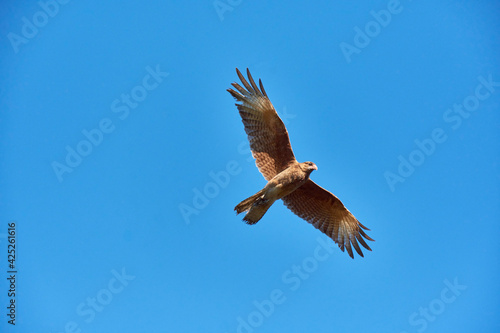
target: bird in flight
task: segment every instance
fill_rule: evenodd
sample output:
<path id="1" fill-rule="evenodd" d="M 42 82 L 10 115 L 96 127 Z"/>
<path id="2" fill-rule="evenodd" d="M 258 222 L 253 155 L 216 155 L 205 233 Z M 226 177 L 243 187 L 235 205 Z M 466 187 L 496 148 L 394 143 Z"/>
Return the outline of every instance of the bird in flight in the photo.
<path id="1" fill-rule="evenodd" d="M 369 230 L 356 219 L 335 195 L 321 187 L 309 179 L 311 172 L 319 168 L 312 162 L 299 163 L 295 158 L 286 128 L 269 99 L 260 79 L 258 88 L 247 68 L 248 82 L 237 68 L 237 74 L 242 83 L 244 88 L 237 83 L 231 83 L 236 90 L 226 89 L 240 104 L 236 103 L 248 137 L 252 154 L 256 161 L 256 165 L 268 183 L 263 189 L 238 204 L 235 208 L 237 214 L 246 212 L 243 220 L 249 224 L 254 224 L 258 222 L 276 200 L 281 199 L 291 211 L 308 222 L 331 238 L 343 252 L 345 248 L 350 257 L 354 259 L 352 246 L 361 257 L 364 257 L 358 242 L 366 249 L 372 251 L 363 238 L 373 241 L 363 230 Z"/>

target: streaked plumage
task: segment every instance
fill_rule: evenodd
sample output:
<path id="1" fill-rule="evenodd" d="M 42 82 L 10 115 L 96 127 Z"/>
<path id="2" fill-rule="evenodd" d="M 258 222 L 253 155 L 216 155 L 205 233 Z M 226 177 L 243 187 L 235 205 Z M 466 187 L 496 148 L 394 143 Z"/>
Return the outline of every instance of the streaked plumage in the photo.
<path id="1" fill-rule="evenodd" d="M 335 241 L 343 252 L 345 248 L 353 259 L 352 246 L 359 255 L 363 256 L 359 243 L 366 249 L 371 250 L 363 238 L 374 241 L 362 229 L 369 230 L 358 221 L 345 207 L 335 195 L 319 186 L 309 179 L 310 173 L 318 168 L 311 162 L 298 163 L 294 156 L 286 128 L 269 99 L 260 80 L 258 88 L 247 68 L 248 82 L 238 69 L 235 69 L 244 87 L 236 83 L 231 83 L 236 90 L 228 89 L 229 93 L 241 104 L 236 104 L 243 122 L 250 143 L 250 147 L 258 168 L 268 183 L 261 191 L 243 201 L 235 207 L 236 213 L 247 212 L 243 220 L 250 224 L 256 224 L 276 200 L 282 199 L 285 205 L 295 214 L 312 224 Z"/>

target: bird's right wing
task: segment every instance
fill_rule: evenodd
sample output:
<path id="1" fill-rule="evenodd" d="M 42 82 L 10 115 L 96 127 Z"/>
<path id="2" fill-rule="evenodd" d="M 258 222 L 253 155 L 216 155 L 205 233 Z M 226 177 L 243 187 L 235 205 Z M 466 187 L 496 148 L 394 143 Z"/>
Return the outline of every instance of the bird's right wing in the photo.
<path id="1" fill-rule="evenodd" d="M 371 251 L 370 247 L 366 243 L 363 237 L 369 240 L 374 241 L 362 229 L 370 230 L 364 226 L 349 212 L 338 198 L 330 192 L 321 187 L 309 179 L 306 183 L 290 194 L 282 198 L 285 205 L 293 212 L 313 225 L 335 241 L 343 252 L 346 248 L 350 257 L 353 258 L 353 253 L 351 243 L 359 255 L 364 256 L 357 241 L 365 248 Z"/>
<path id="2" fill-rule="evenodd" d="M 237 83 L 232 83 L 233 87 L 238 91 L 231 89 L 226 90 L 241 104 L 236 104 L 242 119 L 248 138 L 253 157 L 256 159 L 256 164 L 259 170 L 267 181 L 288 167 L 289 163 L 296 162 L 291 146 L 286 128 L 269 99 L 260 80 L 259 79 L 260 90 L 255 83 L 247 68 L 247 74 L 250 85 L 238 69 L 236 71 L 245 89 Z"/>

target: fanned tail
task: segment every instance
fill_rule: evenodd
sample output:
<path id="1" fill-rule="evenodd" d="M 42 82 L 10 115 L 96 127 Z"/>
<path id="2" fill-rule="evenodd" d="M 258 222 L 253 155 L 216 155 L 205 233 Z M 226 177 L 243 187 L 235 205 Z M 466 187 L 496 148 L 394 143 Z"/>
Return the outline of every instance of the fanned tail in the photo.
<path id="1" fill-rule="evenodd" d="M 246 223 L 250 224 L 254 224 L 258 222 L 263 216 L 274 202 L 263 198 L 264 196 L 264 189 L 244 200 L 236 206 L 234 210 L 235 210 L 237 214 L 248 211 L 248 212 L 243 219 Z"/>

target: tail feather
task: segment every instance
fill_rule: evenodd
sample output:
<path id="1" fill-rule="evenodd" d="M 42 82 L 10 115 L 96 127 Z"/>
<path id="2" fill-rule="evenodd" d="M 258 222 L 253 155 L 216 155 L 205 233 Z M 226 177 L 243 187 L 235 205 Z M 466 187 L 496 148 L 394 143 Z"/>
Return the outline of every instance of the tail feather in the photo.
<path id="1" fill-rule="evenodd" d="M 237 214 L 248 211 L 243 220 L 249 224 L 254 224 L 258 222 L 267 211 L 274 202 L 274 201 L 267 200 L 263 199 L 264 191 L 265 190 L 261 190 L 254 195 L 244 200 L 236 206 L 234 210 L 235 210 Z"/>

